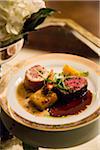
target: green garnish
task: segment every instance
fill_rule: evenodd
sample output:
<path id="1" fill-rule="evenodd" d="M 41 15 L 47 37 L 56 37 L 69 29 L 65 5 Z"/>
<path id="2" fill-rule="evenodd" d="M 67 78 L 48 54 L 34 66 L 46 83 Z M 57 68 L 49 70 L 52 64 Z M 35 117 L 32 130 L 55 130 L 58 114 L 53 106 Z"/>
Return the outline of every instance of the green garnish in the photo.
<path id="1" fill-rule="evenodd" d="M 49 77 L 44 80 L 49 83 L 53 83 L 54 85 L 54 87 L 56 87 L 66 92 L 67 91 L 69 90 L 69 87 L 65 86 L 64 82 L 66 78 L 62 73 L 57 73 L 59 74 L 55 73 L 54 76 L 55 77 L 51 80 L 50 81 Z"/>
<path id="2" fill-rule="evenodd" d="M 65 85 L 65 80 L 72 78 L 72 76 L 68 75 L 64 75 L 63 72 L 61 73 L 54 73 L 54 76 L 52 80 L 48 78 L 50 77 L 48 76 L 45 80 L 45 82 L 48 83 L 53 83 L 54 85 L 54 87 L 58 88 L 64 91 L 65 92 L 67 92 L 71 90 L 68 86 Z M 80 76 L 87 77 L 89 73 L 87 72 L 80 72 Z"/>
<path id="3" fill-rule="evenodd" d="M 80 76 L 87 77 L 89 74 L 89 72 L 80 72 Z"/>

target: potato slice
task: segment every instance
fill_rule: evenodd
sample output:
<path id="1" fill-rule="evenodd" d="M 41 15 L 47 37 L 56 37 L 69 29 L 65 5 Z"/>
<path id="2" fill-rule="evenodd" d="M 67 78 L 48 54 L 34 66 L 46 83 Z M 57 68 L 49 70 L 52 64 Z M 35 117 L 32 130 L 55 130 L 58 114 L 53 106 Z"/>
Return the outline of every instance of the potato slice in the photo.
<path id="1" fill-rule="evenodd" d="M 47 92 L 49 93 L 45 95 L 42 90 L 43 89 L 41 89 L 37 91 L 30 96 L 30 99 L 33 103 L 35 107 L 36 105 L 36 108 L 42 111 L 43 110 L 49 107 L 54 104 L 57 100 L 57 94 L 51 91 Z"/>

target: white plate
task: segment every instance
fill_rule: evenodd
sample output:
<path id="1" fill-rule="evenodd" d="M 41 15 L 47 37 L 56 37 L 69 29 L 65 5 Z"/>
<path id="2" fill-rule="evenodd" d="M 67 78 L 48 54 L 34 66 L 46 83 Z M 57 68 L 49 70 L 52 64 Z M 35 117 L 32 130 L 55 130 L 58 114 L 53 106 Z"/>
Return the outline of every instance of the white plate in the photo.
<path id="1" fill-rule="evenodd" d="M 39 123 L 37 124 L 52 125 L 61 125 L 79 122 L 80 121 L 92 115 L 100 106 L 99 95 L 98 91 L 99 87 L 98 86 L 99 81 L 99 77 L 96 72 L 96 65 L 92 62 L 84 58 L 76 56 L 64 54 L 57 54 L 53 53 L 55 54 L 49 54 L 41 56 L 38 57 L 32 60 L 31 64 L 29 64 L 24 68 L 23 68 L 13 76 L 8 85 L 7 92 L 7 97 L 8 103 L 12 110 L 14 111 L 20 116 L 32 122 Z M 32 66 L 37 65 L 35 64 L 39 64 L 45 67 L 49 70 L 52 68 L 53 68 L 55 72 L 59 72 L 61 71 L 64 64 L 68 64 L 81 71 L 88 71 L 89 73 L 89 75 L 87 79 L 88 81 L 88 89 L 90 89 L 92 91 L 93 95 L 92 103 L 82 112 L 77 115 L 73 115 L 65 117 L 48 117 L 36 116 L 31 114 L 24 109 L 19 103 L 16 97 L 16 89 L 17 87 L 24 78 L 25 74 L 25 71 Z"/>

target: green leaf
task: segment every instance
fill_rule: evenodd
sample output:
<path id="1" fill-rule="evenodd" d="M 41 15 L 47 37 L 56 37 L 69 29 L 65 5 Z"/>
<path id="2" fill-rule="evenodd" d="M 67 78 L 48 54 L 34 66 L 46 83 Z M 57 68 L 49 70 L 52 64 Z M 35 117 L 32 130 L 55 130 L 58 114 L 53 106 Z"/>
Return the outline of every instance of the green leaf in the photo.
<path id="1" fill-rule="evenodd" d="M 10 45 L 15 43 L 26 36 L 28 34 L 26 33 L 21 33 L 23 34 L 16 35 L 12 35 L 9 39 L 4 41 L 0 41 L 0 48 L 6 47 Z"/>
<path id="2" fill-rule="evenodd" d="M 51 15 L 54 11 L 55 13 L 55 10 L 50 8 L 43 8 L 41 9 L 37 12 L 32 14 L 30 18 L 28 18 L 24 24 L 22 32 L 28 32 L 33 31 L 36 27 L 42 23 L 43 23 L 43 22 L 47 16 Z"/>
<path id="3" fill-rule="evenodd" d="M 80 76 L 87 77 L 89 74 L 89 72 L 80 72 Z"/>

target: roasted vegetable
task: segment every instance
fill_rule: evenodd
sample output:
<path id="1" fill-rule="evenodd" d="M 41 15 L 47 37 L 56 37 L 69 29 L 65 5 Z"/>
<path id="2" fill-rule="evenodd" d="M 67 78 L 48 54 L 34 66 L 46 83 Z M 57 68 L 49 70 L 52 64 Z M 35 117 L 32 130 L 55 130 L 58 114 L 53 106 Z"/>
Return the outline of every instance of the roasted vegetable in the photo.
<path id="1" fill-rule="evenodd" d="M 79 71 L 72 67 L 66 64 L 65 64 L 63 68 L 63 74 L 66 75 L 75 76 L 73 75 L 80 76 L 88 76 L 88 72 L 83 72 Z"/>
<path id="2" fill-rule="evenodd" d="M 36 108 L 42 111 L 43 110 L 49 107 L 54 104 L 57 100 L 57 96 L 55 92 L 50 91 L 45 94 L 43 90 L 45 90 L 43 88 L 39 90 L 34 93 L 30 96 L 30 100 L 34 105 L 35 107 L 36 105 Z"/>

